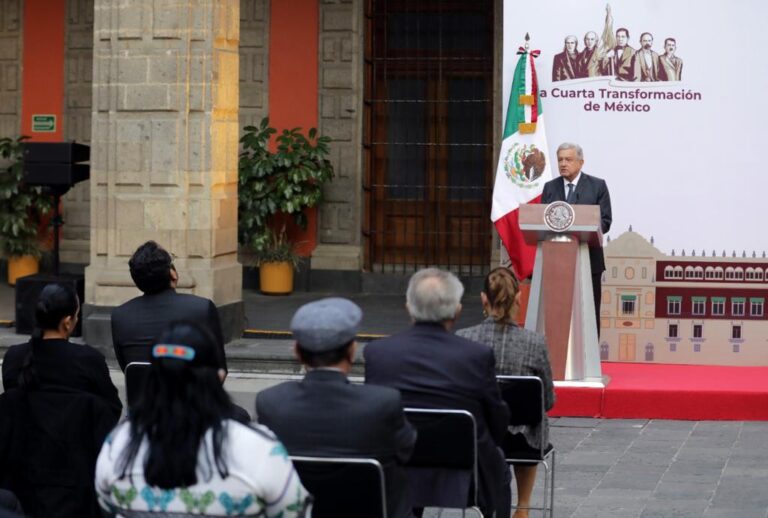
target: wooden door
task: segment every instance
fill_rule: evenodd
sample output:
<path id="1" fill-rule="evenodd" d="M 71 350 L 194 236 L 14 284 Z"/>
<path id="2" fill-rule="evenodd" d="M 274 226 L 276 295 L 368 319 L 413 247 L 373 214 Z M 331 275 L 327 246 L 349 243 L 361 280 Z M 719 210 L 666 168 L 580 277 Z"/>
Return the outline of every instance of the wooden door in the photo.
<path id="1" fill-rule="evenodd" d="M 489 219 L 492 172 L 492 47 L 493 5 L 491 1 L 465 2 L 401 1 L 370 1 L 368 21 L 366 72 L 366 229 L 366 262 L 369 270 L 378 265 L 417 266 L 427 264 L 475 266 L 488 265 L 490 255 L 491 227 Z"/>
<path id="2" fill-rule="evenodd" d="M 619 334 L 619 361 L 633 362 L 636 361 L 636 336 L 633 334 Z"/>

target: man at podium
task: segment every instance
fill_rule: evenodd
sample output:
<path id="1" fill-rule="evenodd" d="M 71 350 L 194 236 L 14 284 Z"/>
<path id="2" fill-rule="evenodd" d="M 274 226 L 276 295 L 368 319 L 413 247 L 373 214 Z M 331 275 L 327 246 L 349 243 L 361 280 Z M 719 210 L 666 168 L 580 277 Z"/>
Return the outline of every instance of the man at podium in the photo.
<path id="1" fill-rule="evenodd" d="M 587 174 L 582 172 L 583 161 L 583 150 L 578 144 L 570 143 L 561 143 L 557 150 L 558 167 L 560 174 L 560 178 L 554 178 L 545 184 L 542 193 L 541 204 L 547 204 L 557 201 L 564 201 L 572 205 L 600 205 L 601 228 L 604 235 L 609 231 L 612 220 L 610 197 L 606 182 L 602 179 Z M 589 249 L 598 336 L 600 331 L 600 314 L 601 282 L 602 272 L 606 270 L 602 247 Z"/>

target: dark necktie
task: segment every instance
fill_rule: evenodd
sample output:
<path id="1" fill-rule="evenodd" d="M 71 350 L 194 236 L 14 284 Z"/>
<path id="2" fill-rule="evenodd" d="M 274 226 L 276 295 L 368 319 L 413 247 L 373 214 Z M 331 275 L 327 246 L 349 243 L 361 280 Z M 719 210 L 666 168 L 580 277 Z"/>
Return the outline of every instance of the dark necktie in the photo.
<path id="1" fill-rule="evenodd" d="M 567 184 L 568 190 L 565 201 L 570 204 L 572 204 L 574 200 L 574 186 L 571 182 Z"/>

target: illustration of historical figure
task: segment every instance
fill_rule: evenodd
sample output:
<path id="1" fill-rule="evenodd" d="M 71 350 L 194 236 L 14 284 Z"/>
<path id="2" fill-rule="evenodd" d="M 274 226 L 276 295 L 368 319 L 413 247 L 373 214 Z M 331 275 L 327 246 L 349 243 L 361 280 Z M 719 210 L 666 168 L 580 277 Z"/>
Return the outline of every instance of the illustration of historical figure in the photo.
<path id="1" fill-rule="evenodd" d="M 647 82 L 659 80 L 659 72 L 661 67 L 659 58 L 659 54 L 652 50 L 653 38 L 652 34 L 648 32 L 644 32 L 640 38 L 641 48 L 633 55 L 633 77 L 635 81 Z"/>
<path id="2" fill-rule="evenodd" d="M 660 66 L 659 73 L 659 81 L 680 81 L 682 76 L 683 60 L 675 55 L 676 47 L 676 40 L 670 37 L 665 40 L 664 45 L 665 53 L 659 57 Z"/>
<path id="3" fill-rule="evenodd" d="M 607 53 L 603 63 L 603 75 L 611 75 L 620 80 L 627 81 L 634 81 L 633 58 L 636 50 L 627 44 L 630 37 L 628 29 L 624 28 L 619 28 L 616 32 L 616 45 Z"/>
<path id="4" fill-rule="evenodd" d="M 579 54 L 577 50 L 578 44 L 578 39 L 574 35 L 570 35 L 565 38 L 563 52 L 555 55 L 553 63 L 552 82 L 574 79 L 578 77 L 579 65 Z"/>
<path id="5" fill-rule="evenodd" d="M 602 64 L 608 51 L 615 46 L 615 40 L 613 34 L 613 22 L 610 5 L 606 5 L 606 15 L 602 37 L 598 40 L 597 34 L 593 31 L 589 31 L 585 34 L 584 39 L 585 48 L 578 55 L 579 69 L 577 77 L 597 77 L 602 75 Z"/>
<path id="6" fill-rule="evenodd" d="M 652 50 L 654 38 L 651 32 L 643 32 L 640 37 L 640 47 L 636 50 L 629 45 L 630 33 L 628 28 L 621 27 L 614 31 L 614 22 L 610 4 L 607 4 L 603 31 L 601 37 L 594 31 L 587 31 L 584 36 L 584 48 L 579 52 L 577 37 L 571 34 L 564 38 L 564 47 L 562 52 L 555 55 L 553 60 L 552 77 L 553 82 L 582 78 L 609 76 L 621 81 L 645 82 L 668 81 L 681 81 L 683 60 L 675 55 L 677 44 L 675 38 L 668 37 L 664 41 L 664 55 Z"/>

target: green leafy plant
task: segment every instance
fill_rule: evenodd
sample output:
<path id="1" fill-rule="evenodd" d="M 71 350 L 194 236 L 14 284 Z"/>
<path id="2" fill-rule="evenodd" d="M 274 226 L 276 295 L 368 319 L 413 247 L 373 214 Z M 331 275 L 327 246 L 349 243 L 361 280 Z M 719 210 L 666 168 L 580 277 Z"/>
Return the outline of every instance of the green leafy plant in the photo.
<path id="1" fill-rule="evenodd" d="M 51 197 L 43 194 L 41 187 L 29 186 L 23 180 L 22 143 L 27 137 L 21 137 L 17 139 L 0 138 L 0 159 L 10 165 L 0 168 L 0 249 L 5 257 L 28 255 L 39 257 L 41 253 L 38 230 L 42 216 L 48 213 L 52 207 Z"/>
<path id="2" fill-rule="evenodd" d="M 280 217 L 290 217 L 300 228 L 306 228 L 307 222 L 306 209 L 316 206 L 322 200 L 322 186 L 333 178 L 333 168 L 328 158 L 330 137 L 318 136 L 316 128 L 310 129 L 306 137 L 301 133 L 301 128 L 287 129 L 278 134 L 277 130 L 269 126 L 269 118 L 264 118 L 258 126 L 247 126 L 241 140 L 243 150 L 239 157 L 239 239 L 241 244 L 254 253 L 257 266 L 264 262 L 287 261 L 297 265 L 299 259 L 295 252 L 295 244 L 289 241 L 283 223 L 279 230 L 274 229 L 281 223 Z M 275 134 L 276 151 L 269 151 L 270 140 Z"/>

